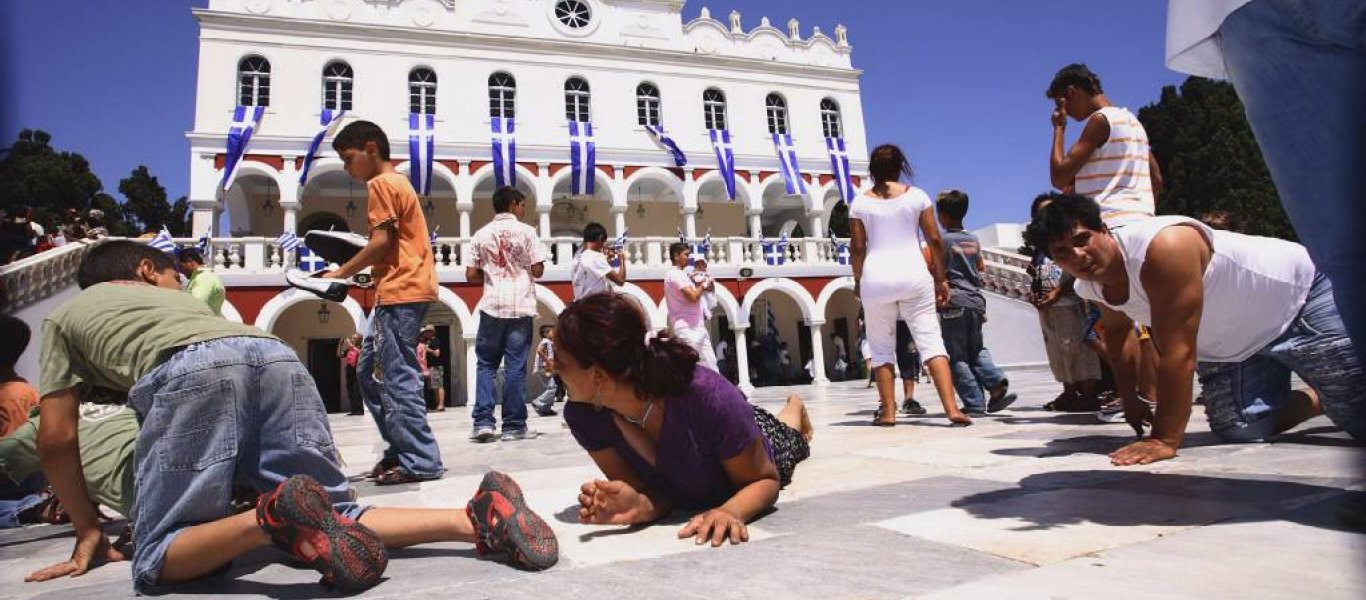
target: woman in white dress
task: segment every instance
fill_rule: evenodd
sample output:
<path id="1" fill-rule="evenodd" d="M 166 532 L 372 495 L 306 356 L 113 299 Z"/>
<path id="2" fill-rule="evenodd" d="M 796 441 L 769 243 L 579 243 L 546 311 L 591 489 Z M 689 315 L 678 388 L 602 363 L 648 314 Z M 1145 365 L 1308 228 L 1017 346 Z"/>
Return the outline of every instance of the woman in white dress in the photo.
<path id="1" fill-rule="evenodd" d="M 875 149 L 870 158 L 869 172 L 875 182 L 870 191 L 858 196 L 850 207 L 851 250 L 856 289 L 864 309 L 867 335 L 881 405 L 874 418 L 873 425 L 891 426 L 896 424 L 896 403 L 894 385 L 894 365 L 896 358 L 896 328 L 898 319 L 906 322 L 922 359 L 940 396 L 947 418 L 955 425 L 971 425 L 971 419 L 958 408 L 936 309 L 947 301 L 948 285 L 945 277 L 942 245 L 931 199 L 921 190 L 901 182 L 903 174 L 909 179 L 912 172 L 902 151 L 894 145 L 884 145 Z M 927 242 L 933 264 L 928 266 L 920 245 Z"/>

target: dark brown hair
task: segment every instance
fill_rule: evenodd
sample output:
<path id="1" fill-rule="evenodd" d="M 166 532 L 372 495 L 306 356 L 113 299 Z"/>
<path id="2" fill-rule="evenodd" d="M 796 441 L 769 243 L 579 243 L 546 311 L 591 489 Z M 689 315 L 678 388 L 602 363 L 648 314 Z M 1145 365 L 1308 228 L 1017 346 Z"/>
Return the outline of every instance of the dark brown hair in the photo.
<path id="1" fill-rule="evenodd" d="M 1064 67 L 1057 72 L 1046 91 L 1046 96 L 1051 99 L 1062 98 L 1066 93 L 1067 87 L 1072 86 L 1089 95 L 1096 95 L 1104 92 L 1099 77 L 1084 64 L 1074 63 Z"/>
<path id="2" fill-rule="evenodd" d="M 567 355 L 583 368 L 598 366 L 611 375 L 629 381 L 637 394 L 644 397 L 665 398 L 680 396 L 691 384 L 699 358 L 692 348 L 674 338 L 661 334 L 646 342 L 647 327 L 645 318 L 635 302 L 619 294 L 605 292 L 588 296 L 570 304 L 559 315 L 556 327 L 557 355 Z"/>
<path id="3" fill-rule="evenodd" d="M 884 197 L 889 193 L 889 183 L 900 180 L 904 174 L 908 180 L 913 177 L 913 172 L 906 157 L 899 147 L 891 144 L 884 144 L 874 149 L 870 156 L 869 163 L 869 172 L 874 181 L 872 188 L 874 194 Z"/>

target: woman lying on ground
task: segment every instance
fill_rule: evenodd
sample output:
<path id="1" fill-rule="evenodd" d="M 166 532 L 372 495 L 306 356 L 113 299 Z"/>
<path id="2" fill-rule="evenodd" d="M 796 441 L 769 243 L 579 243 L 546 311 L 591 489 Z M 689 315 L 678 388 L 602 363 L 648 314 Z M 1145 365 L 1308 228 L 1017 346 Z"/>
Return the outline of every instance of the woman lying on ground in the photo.
<path id="1" fill-rule="evenodd" d="M 733 544 L 748 540 L 746 523 L 775 504 L 780 488 L 789 483 L 796 464 L 808 457 L 812 428 L 802 400 L 794 394 L 776 417 L 763 409 L 749 404 L 743 394 L 714 370 L 697 368 L 698 356 L 689 346 L 664 334 L 648 338 L 645 319 L 633 301 L 622 295 L 604 293 L 586 297 L 568 306 L 559 317 L 556 329 L 556 367 L 569 393 L 564 416 L 575 438 L 590 454 L 607 479 L 586 482 L 579 496 L 581 522 L 597 524 L 646 524 L 663 518 L 674 508 L 703 510 L 678 532 L 679 537 L 719 546 L 727 538 Z"/>

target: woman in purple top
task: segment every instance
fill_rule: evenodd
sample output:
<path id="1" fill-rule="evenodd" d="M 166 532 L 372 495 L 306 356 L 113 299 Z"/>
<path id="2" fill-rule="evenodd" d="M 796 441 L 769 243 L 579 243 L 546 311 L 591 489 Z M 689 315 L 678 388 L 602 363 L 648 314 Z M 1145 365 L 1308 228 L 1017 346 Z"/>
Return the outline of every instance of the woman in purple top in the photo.
<path id="1" fill-rule="evenodd" d="M 606 477 L 583 484 L 579 497 L 581 522 L 599 524 L 642 524 L 657 521 L 676 507 L 705 510 L 679 531 L 679 538 L 694 537 L 697 544 L 710 540 L 714 547 L 729 539 L 732 544 L 748 540 L 746 523 L 775 503 L 781 487 L 789 483 L 796 464 L 808 456 L 812 428 L 802 400 L 793 394 L 777 417 L 748 403 L 743 394 L 713 369 L 697 368 L 699 357 L 689 346 L 665 334 L 648 340 L 646 321 L 634 302 L 618 294 L 595 294 L 572 303 L 560 314 L 555 332 L 557 349 L 556 367 L 569 393 L 564 416 L 576 440 L 587 450 Z"/>

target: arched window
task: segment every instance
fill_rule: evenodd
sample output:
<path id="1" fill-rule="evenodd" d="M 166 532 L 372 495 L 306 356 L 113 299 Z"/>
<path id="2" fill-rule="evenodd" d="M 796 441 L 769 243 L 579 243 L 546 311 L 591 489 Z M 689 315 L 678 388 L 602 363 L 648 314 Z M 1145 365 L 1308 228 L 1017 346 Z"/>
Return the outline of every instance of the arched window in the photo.
<path id="1" fill-rule="evenodd" d="M 637 88 L 638 123 L 641 125 L 660 126 L 662 121 L 661 110 L 661 98 L 659 89 L 651 83 L 641 83 Z"/>
<path id="2" fill-rule="evenodd" d="M 492 74 L 489 79 L 490 118 L 515 118 L 515 107 L 516 85 L 515 79 L 508 73 L 499 72 Z"/>
<path id="3" fill-rule="evenodd" d="M 715 88 L 708 88 L 703 95 L 704 120 L 706 128 L 710 130 L 720 130 L 727 129 L 726 110 L 726 101 L 724 93 Z"/>
<path id="4" fill-rule="evenodd" d="M 409 78 L 410 112 L 420 114 L 435 114 L 437 91 L 437 77 L 431 69 L 419 67 L 410 71 Z"/>
<path id="5" fill-rule="evenodd" d="M 789 133 L 788 122 L 788 110 L 786 101 L 782 96 L 776 93 L 770 93 L 765 100 L 768 128 L 771 134 L 785 134 Z"/>
<path id="6" fill-rule="evenodd" d="M 590 91 L 588 83 L 584 79 L 577 77 L 572 77 L 565 82 L 565 90 L 566 118 L 571 121 L 586 122 L 590 121 Z"/>
<path id="7" fill-rule="evenodd" d="M 832 99 L 826 98 L 821 101 L 820 106 L 821 117 L 824 136 L 827 138 L 842 138 L 842 129 L 840 111 L 838 104 Z"/>
<path id="8" fill-rule="evenodd" d="M 269 106 L 270 90 L 270 62 L 263 57 L 258 55 L 244 57 L 239 63 L 237 93 L 239 105 L 248 106 Z"/>
<path id="9" fill-rule="evenodd" d="M 329 63 L 324 67 L 322 80 L 323 90 L 323 107 L 327 109 L 348 111 L 352 109 L 353 84 L 354 80 L 352 68 L 344 61 L 334 61 Z"/>

